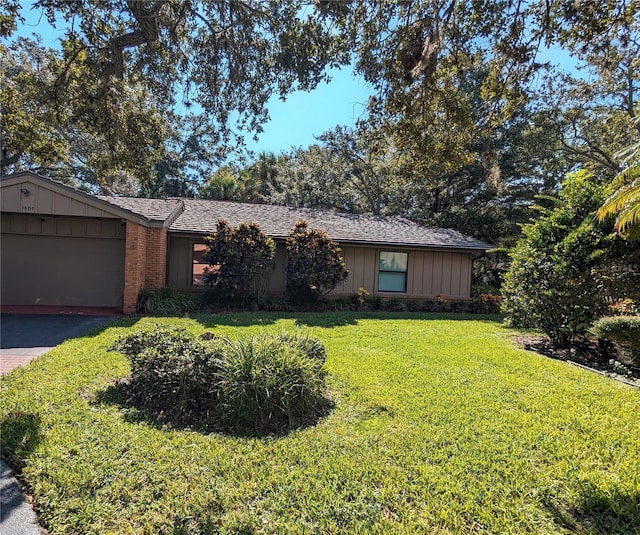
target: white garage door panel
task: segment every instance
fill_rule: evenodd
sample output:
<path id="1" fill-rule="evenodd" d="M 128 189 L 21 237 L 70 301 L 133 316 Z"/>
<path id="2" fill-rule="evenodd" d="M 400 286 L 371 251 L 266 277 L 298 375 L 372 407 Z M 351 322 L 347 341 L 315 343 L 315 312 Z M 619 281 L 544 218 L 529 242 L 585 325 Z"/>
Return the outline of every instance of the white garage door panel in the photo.
<path id="1" fill-rule="evenodd" d="M 1 238 L 1 300 L 3 305 L 44 305 L 122 307 L 124 282 L 124 239 L 101 239 L 3 234 Z"/>

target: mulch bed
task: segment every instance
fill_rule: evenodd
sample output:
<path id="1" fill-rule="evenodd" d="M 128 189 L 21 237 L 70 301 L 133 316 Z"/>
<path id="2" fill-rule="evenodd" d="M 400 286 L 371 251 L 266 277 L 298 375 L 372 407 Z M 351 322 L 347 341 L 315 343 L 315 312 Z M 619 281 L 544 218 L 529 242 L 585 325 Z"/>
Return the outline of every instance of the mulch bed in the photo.
<path id="1" fill-rule="evenodd" d="M 603 346 L 594 341 L 582 341 L 576 344 L 570 349 L 558 349 L 553 347 L 549 339 L 543 336 L 515 336 L 516 343 L 525 349 L 534 351 L 545 356 L 579 365 L 609 376 L 640 388 L 640 366 L 633 364 L 622 355 L 611 345 Z"/>

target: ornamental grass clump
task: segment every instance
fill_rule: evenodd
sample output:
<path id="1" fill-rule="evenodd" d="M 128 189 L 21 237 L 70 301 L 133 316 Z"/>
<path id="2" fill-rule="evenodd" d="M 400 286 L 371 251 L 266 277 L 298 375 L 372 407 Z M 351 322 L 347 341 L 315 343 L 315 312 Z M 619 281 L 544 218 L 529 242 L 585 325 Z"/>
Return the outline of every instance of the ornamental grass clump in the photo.
<path id="1" fill-rule="evenodd" d="M 317 415 L 324 402 L 325 382 L 326 373 L 324 367 L 326 352 L 319 341 L 307 337 L 285 334 L 274 336 L 253 337 L 246 340 L 228 341 L 225 357 L 222 361 L 218 377 L 219 411 L 226 427 L 259 431 L 271 431 L 299 425 Z"/>
<path id="2" fill-rule="evenodd" d="M 233 432 L 253 432 L 264 433 L 277 432 L 305 424 L 317 418 L 327 405 L 325 398 L 325 367 L 326 351 L 320 341 L 298 333 L 256 336 L 242 340 L 233 340 L 218 337 L 196 338 L 179 329 L 157 329 L 134 333 L 117 341 L 113 348 L 127 356 L 131 364 L 131 376 L 126 388 L 129 401 L 144 412 L 163 422 L 176 426 Z"/>

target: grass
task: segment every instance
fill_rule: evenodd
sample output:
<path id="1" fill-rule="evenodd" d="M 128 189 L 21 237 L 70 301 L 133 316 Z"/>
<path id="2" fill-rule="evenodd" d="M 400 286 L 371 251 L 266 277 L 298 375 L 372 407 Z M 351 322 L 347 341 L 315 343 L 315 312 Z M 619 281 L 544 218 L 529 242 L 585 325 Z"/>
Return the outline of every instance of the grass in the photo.
<path id="1" fill-rule="evenodd" d="M 441 533 L 640 533 L 640 391 L 603 377 L 515 348 L 506 329 L 494 318 L 465 318 L 391 314 L 303 314 L 286 316 L 264 313 L 138 320 L 135 328 L 177 324 L 197 334 L 208 329 L 221 335 L 242 336 L 302 327 L 324 343 L 328 352 L 327 369 L 336 409 L 316 425 L 276 437 L 240 437 L 164 428 L 110 399 L 109 385 L 129 372 L 124 356 L 105 350 L 137 321 L 126 319 L 96 335 L 70 341 L 3 379 L 0 405 L 3 451 L 32 491 L 41 520 L 52 533 Z"/>

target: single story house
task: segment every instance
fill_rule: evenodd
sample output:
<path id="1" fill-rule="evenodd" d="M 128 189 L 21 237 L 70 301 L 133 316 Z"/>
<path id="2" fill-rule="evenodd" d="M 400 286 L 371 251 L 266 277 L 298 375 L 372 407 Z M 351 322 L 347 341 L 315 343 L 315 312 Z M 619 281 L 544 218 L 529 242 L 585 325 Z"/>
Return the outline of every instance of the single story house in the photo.
<path id="1" fill-rule="evenodd" d="M 326 210 L 181 198 L 153 199 L 92 195 L 30 172 L 22 172 L 0 179 L 1 233 L 1 305 L 108 307 L 134 313 L 139 291 L 145 287 L 171 287 L 197 290 L 201 283 L 203 240 L 214 229 L 218 219 L 226 219 L 233 227 L 242 222 L 256 222 L 277 244 L 275 267 L 266 279 L 266 292 L 273 295 L 284 294 L 286 289 L 286 255 L 284 240 L 297 221 L 306 220 L 310 227 L 323 230 L 342 247 L 349 277 L 333 291 L 334 295 L 354 294 L 361 288 L 383 297 L 469 299 L 471 290 L 472 258 L 492 246 L 449 229 L 428 229 L 401 218 L 341 214 Z"/>

